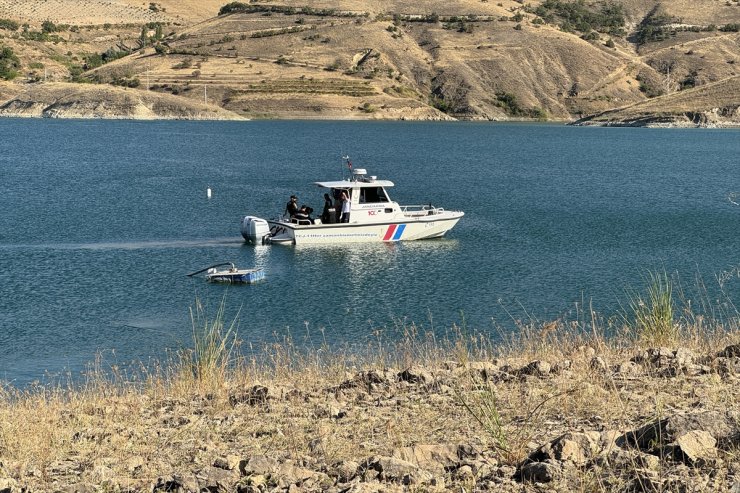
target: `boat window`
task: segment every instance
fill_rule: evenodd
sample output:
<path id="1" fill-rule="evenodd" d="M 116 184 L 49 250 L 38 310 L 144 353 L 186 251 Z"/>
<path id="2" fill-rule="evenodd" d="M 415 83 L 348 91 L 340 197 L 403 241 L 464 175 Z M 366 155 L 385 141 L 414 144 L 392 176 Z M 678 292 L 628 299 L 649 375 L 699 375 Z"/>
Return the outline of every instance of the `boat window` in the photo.
<path id="1" fill-rule="evenodd" d="M 373 203 L 388 202 L 388 198 L 383 187 L 369 187 L 365 188 L 360 188 L 360 203 Z"/>

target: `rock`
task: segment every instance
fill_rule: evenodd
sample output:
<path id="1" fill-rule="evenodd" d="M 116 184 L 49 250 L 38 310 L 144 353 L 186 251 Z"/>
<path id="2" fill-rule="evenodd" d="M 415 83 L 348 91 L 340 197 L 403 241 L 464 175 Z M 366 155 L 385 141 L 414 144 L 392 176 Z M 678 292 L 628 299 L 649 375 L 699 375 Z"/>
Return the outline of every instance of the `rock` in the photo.
<path id="1" fill-rule="evenodd" d="M 18 493 L 19 491 L 17 481 L 11 478 L 0 478 L 0 493 Z"/>
<path id="2" fill-rule="evenodd" d="M 92 485 L 87 483 L 76 483 L 64 487 L 59 490 L 60 493 L 94 493 L 98 490 Z"/>
<path id="3" fill-rule="evenodd" d="M 563 372 L 571 370 L 572 366 L 572 361 L 567 359 L 558 362 L 552 367 L 551 372 L 555 374 L 562 374 Z"/>
<path id="4" fill-rule="evenodd" d="M 356 462 L 347 460 L 337 463 L 329 467 L 327 473 L 332 477 L 336 477 L 338 482 L 343 483 L 349 482 L 357 476 L 359 468 L 359 464 Z"/>
<path id="5" fill-rule="evenodd" d="M 636 377 L 642 375 L 643 371 L 642 366 L 637 363 L 633 361 L 627 361 L 629 362 L 624 362 L 618 365 L 617 369 L 617 373 L 621 376 L 628 377 Z"/>
<path id="6" fill-rule="evenodd" d="M 216 468 L 224 469 L 225 470 L 229 470 L 230 468 L 229 464 L 227 460 L 223 458 L 216 458 L 213 463 L 212 466 Z"/>
<path id="7" fill-rule="evenodd" d="M 719 357 L 714 360 L 714 365 L 718 374 L 724 377 L 732 375 L 740 374 L 740 357 L 734 356 L 736 357 Z"/>
<path id="8" fill-rule="evenodd" d="M 718 355 L 720 357 L 731 358 L 736 357 L 740 357 L 740 344 L 736 344 L 734 345 L 730 345 L 724 348 Z"/>
<path id="9" fill-rule="evenodd" d="M 644 475 L 648 475 L 660 470 L 662 465 L 660 458 L 654 455 L 641 452 L 639 450 L 631 449 L 627 450 L 619 448 L 614 448 L 595 459 L 594 464 L 611 474 L 629 476 L 638 471 Z"/>
<path id="10" fill-rule="evenodd" d="M 455 470 L 454 474 L 457 480 L 463 482 L 471 482 L 475 479 L 475 475 L 471 466 L 469 465 L 464 465 Z"/>
<path id="11" fill-rule="evenodd" d="M 571 432 L 567 433 L 557 438 L 551 442 L 541 447 L 528 457 L 527 462 L 540 462 L 549 461 L 570 462 L 577 466 L 583 466 L 600 452 L 600 444 L 602 436 L 599 432 L 592 431 L 583 433 Z"/>
<path id="12" fill-rule="evenodd" d="M 553 481 L 559 477 L 560 473 L 560 468 L 558 464 L 553 461 L 549 461 L 543 462 L 534 462 L 526 464 L 520 468 L 520 476 L 523 481 L 527 482 L 548 483 Z"/>
<path id="13" fill-rule="evenodd" d="M 649 365 L 655 368 L 664 368 L 669 366 L 674 359 L 675 355 L 673 350 L 669 348 L 661 347 L 659 348 L 649 348 L 642 353 L 632 358 L 633 362 Z"/>
<path id="14" fill-rule="evenodd" d="M 736 412 L 707 411 L 703 412 L 680 414 L 654 421 L 636 430 L 626 433 L 617 440 L 617 444 L 621 447 L 635 446 L 644 451 L 659 454 L 665 454 L 673 451 L 673 446 L 679 437 L 683 436 L 692 431 L 701 431 L 706 432 L 716 440 L 719 448 L 729 449 L 740 432 L 740 414 Z M 700 440 L 705 444 L 705 437 Z"/>
<path id="15" fill-rule="evenodd" d="M 551 366 L 548 362 L 540 360 L 536 360 L 531 362 L 520 370 L 520 374 L 525 375 L 530 375 L 534 376 L 543 377 L 549 374 L 551 370 Z"/>
<path id="16" fill-rule="evenodd" d="M 425 470 L 435 473 L 444 473 L 444 471 L 457 467 L 463 458 L 471 458 L 477 455 L 471 446 L 448 444 L 446 445 L 418 445 L 411 447 L 405 447 L 393 450 L 392 456 L 415 465 Z"/>
<path id="17" fill-rule="evenodd" d="M 343 491 L 346 493 L 389 493 L 397 491 L 404 491 L 400 488 L 396 489 L 389 488 L 388 485 L 383 485 L 379 483 L 358 483 L 353 485 L 348 489 Z"/>
<path id="18" fill-rule="evenodd" d="M 314 412 L 314 417 L 319 418 L 329 418 L 337 420 L 346 417 L 348 413 L 347 413 L 346 409 L 341 408 L 334 405 L 321 405 L 323 406 L 318 406 Z"/>
<path id="19" fill-rule="evenodd" d="M 692 465 L 715 457 L 717 452 L 716 447 L 717 441 L 710 433 L 700 430 L 693 430 L 680 435 L 675 439 L 674 446 L 674 456 Z"/>
<path id="20" fill-rule="evenodd" d="M 232 406 L 235 406 L 239 404 L 244 403 L 254 406 L 264 404 L 268 401 L 269 390 L 267 387 L 260 385 L 255 385 L 249 389 L 234 391 L 229 396 L 229 401 Z"/>
<path id="21" fill-rule="evenodd" d="M 499 372 L 497 362 L 491 361 L 475 361 L 467 364 L 467 369 L 474 372 L 477 372 L 484 381 L 486 381 L 494 378 L 495 375 Z"/>
<path id="22" fill-rule="evenodd" d="M 397 458 L 391 457 L 379 456 L 370 459 L 368 462 L 369 468 L 378 472 L 379 480 L 401 484 L 405 486 L 427 484 L 431 483 L 433 479 L 433 475 L 411 463 Z"/>
<path id="23" fill-rule="evenodd" d="M 253 456 L 239 466 L 240 472 L 243 476 L 256 475 L 266 475 L 273 474 L 278 469 L 279 465 L 277 461 L 264 455 L 257 456 Z"/>
<path id="24" fill-rule="evenodd" d="M 196 476 L 197 477 L 199 491 L 208 491 L 212 493 L 226 493 L 234 490 L 234 486 L 239 479 L 239 472 L 216 467 L 210 467 L 200 471 Z"/>
<path id="25" fill-rule="evenodd" d="M 371 392 L 379 387 L 388 386 L 396 381 L 396 376 L 392 371 L 388 370 L 379 371 L 377 370 L 371 370 L 367 371 L 362 371 L 358 373 L 352 378 L 341 383 L 334 391 L 358 388 L 362 388 L 370 392 Z"/>
<path id="26" fill-rule="evenodd" d="M 184 487 L 184 481 L 182 477 L 178 475 L 173 475 L 168 478 L 158 477 L 151 489 L 152 492 L 179 492 L 183 491 Z"/>
<path id="27" fill-rule="evenodd" d="M 596 356 L 591 359 L 589 364 L 590 368 L 594 370 L 602 373 L 608 371 L 608 366 L 606 362 L 601 356 Z"/>
<path id="28" fill-rule="evenodd" d="M 688 349 L 684 348 L 678 348 L 674 353 L 674 364 L 680 367 L 684 367 L 695 363 L 696 358 L 693 352 Z"/>
<path id="29" fill-rule="evenodd" d="M 398 380 L 416 384 L 430 385 L 434 383 L 434 377 L 431 372 L 424 368 L 419 366 L 412 366 L 397 374 Z"/>
<path id="30" fill-rule="evenodd" d="M 285 487 L 294 484 L 300 485 L 311 480 L 315 483 L 322 483 L 327 477 L 325 474 L 301 467 L 291 460 L 288 460 L 280 465 L 275 474 L 280 486 Z"/>

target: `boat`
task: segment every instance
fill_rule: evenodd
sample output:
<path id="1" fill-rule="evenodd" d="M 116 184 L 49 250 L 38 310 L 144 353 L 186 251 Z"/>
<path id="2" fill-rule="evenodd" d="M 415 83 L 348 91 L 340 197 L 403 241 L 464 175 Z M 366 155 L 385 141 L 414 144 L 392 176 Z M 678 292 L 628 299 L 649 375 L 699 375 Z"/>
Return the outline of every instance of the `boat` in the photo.
<path id="1" fill-rule="evenodd" d="M 252 284 L 265 279 L 265 275 L 264 270 L 260 268 L 250 269 L 239 269 L 230 261 L 225 263 L 217 264 L 187 275 L 191 277 L 202 272 L 206 272 L 205 277 L 208 282 L 219 283 L 241 283 Z M 228 269 L 217 269 L 217 267 L 229 265 Z"/>
<path id="2" fill-rule="evenodd" d="M 254 244 L 288 244 L 292 245 L 373 242 L 391 242 L 440 238 L 453 228 L 464 215 L 463 211 L 453 211 L 431 205 L 400 205 L 389 198 L 388 189 L 394 186 L 393 182 L 368 175 L 366 169 L 361 168 L 353 169 L 350 161 L 346 158 L 350 174 L 349 178 L 336 181 L 314 182 L 318 187 L 325 190 L 336 201 L 344 191 L 350 199 L 350 210 L 347 222 L 340 222 L 337 212 L 333 210 L 328 214 L 323 214 L 324 220 L 305 214 L 284 215 L 273 219 L 265 219 L 250 215 L 241 218 L 241 232 L 246 242 Z"/>

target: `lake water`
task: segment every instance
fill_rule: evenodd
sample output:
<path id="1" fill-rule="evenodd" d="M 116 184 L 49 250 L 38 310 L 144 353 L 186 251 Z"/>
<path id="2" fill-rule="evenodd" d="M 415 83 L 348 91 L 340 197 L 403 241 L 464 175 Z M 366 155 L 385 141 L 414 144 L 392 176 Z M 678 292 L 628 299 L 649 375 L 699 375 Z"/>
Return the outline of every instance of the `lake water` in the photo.
<path id="1" fill-rule="evenodd" d="M 547 320 L 574 315 L 576 304 L 589 303 L 607 317 L 618 312 L 627 288 L 639 288 L 648 270 L 666 270 L 691 287 L 698 276 L 709 288 L 708 298 L 718 298 L 716 277 L 723 277 L 726 295 L 740 295 L 740 205 L 740 132 L 729 130 L 614 129 L 515 124 L 358 122 L 171 122 L 0 120 L 0 379 L 19 385 L 69 371 L 75 376 L 100 352 L 107 364 L 164 357 L 166 351 L 190 345 L 189 308 L 199 299 L 212 308 L 224 297 L 230 317 L 238 313 L 240 338 L 253 347 L 292 334 L 295 340 L 323 331 L 330 344 L 366 343 L 378 329 L 392 337 L 398 327 L 411 322 L 441 332 L 463 321 L 470 331 L 513 330 L 515 318 Z M 467 213 L 445 239 L 406 243 L 328 247 L 245 246 L 239 234 L 239 218 L 247 213 L 269 218 L 282 210 L 289 194 L 320 211 L 322 193 L 311 182 L 342 177 L 344 154 L 372 174 L 396 182 L 390 197 L 404 204 L 430 203 Z M 265 269 L 268 280 L 258 285 L 224 287 L 185 274 L 224 260 Z"/>

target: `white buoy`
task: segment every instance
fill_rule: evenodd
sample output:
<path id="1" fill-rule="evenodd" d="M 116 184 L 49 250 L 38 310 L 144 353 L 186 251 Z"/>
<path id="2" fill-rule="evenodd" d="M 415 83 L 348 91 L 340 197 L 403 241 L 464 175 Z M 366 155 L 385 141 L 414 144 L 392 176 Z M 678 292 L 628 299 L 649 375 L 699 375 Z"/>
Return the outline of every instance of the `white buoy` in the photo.
<path id="1" fill-rule="evenodd" d="M 208 187 L 207 190 L 207 198 L 209 198 L 209 200 L 212 196 L 212 191 L 210 187 Z"/>

